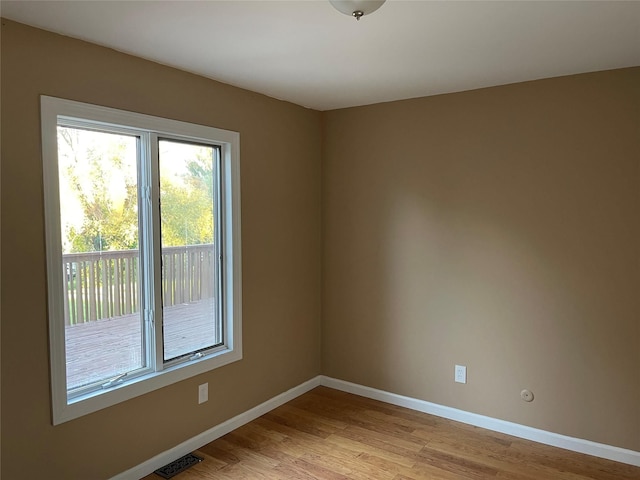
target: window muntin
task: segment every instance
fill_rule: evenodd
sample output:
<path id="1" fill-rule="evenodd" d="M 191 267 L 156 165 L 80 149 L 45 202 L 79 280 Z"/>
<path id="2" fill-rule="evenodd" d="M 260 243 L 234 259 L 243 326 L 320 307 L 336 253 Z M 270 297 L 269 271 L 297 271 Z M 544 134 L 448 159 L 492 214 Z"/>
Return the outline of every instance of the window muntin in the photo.
<path id="1" fill-rule="evenodd" d="M 242 358 L 241 307 L 239 135 L 234 132 L 65 100 L 41 96 L 41 106 L 47 259 L 53 424 L 57 424 L 134 397 L 232 362 Z M 129 219 L 129 233 L 136 230 L 133 219 L 137 217 L 137 248 L 128 248 L 129 265 L 112 271 L 133 280 L 128 296 L 120 296 L 120 312 L 135 316 L 138 328 L 124 354 L 128 361 L 121 365 L 112 365 L 110 372 L 87 375 L 81 380 L 74 380 L 66 362 L 72 355 L 68 348 L 65 314 L 69 318 L 68 292 L 70 278 L 78 276 L 94 289 L 95 302 L 81 296 L 80 303 L 83 320 L 95 319 L 100 311 L 116 311 L 114 306 L 97 307 L 109 295 L 110 285 L 105 296 L 103 283 L 95 273 L 109 272 L 109 267 L 102 267 L 63 260 L 74 240 L 69 234 L 78 207 L 64 190 L 74 187 L 68 173 L 68 159 L 61 159 L 68 151 L 58 150 L 60 130 L 89 138 L 93 135 L 113 140 L 116 146 L 125 139 L 129 142 L 126 159 L 102 155 L 100 162 L 93 161 L 94 181 L 100 176 L 109 187 L 93 190 L 92 194 L 102 192 L 103 202 L 109 199 L 112 207 L 127 205 L 126 211 L 118 210 Z M 176 160 L 165 147 L 181 148 L 207 154 L 195 172 L 213 179 L 204 183 L 210 203 L 205 209 L 209 237 L 192 242 L 188 237 L 177 248 L 186 252 L 184 258 L 204 258 L 203 252 L 193 255 L 193 248 L 207 251 L 207 258 L 214 263 L 205 281 L 214 287 L 208 290 L 211 305 L 204 310 L 204 325 L 197 327 L 199 339 L 172 351 L 170 338 L 169 317 L 164 315 L 163 281 L 169 274 L 164 268 L 164 242 L 169 244 L 169 224 L 162 225 L 161 178 L 176 168 L 176 162 L 192 168 L 193 155 Z M 80 254 L 101 256 L 103 261 L 115 255 L 122 255 L 122 250 L 109 250 L 107 236 L 98 231 Z M 91 156 L 100 150 L 118 150 L 112 146 L 93 147 Z M 136 173 L 133 177 L 129 168 L 132 163 L 134 143 Z M 135 247 L 135 234 L 129 237 L 128 247 Z M 105 352 L 92 358 L 105 363 Z M 170 196 L 164 196 L 165 208 L 170 209 Z M 200 265 L 194 268 L 199 276 L 206 270 Z M 84 215 L 83 221 L 74 220 L 81 225 L 93 215 Z M 92 164 L 89 153 L 85 152 L 85 163 Z M 115 338 L 120 342 L 124 336 L 115 333 Z M 180 221 L 195 221 L 186 215 Z M 190 215 L 200 218 L 193 210 Z"/>

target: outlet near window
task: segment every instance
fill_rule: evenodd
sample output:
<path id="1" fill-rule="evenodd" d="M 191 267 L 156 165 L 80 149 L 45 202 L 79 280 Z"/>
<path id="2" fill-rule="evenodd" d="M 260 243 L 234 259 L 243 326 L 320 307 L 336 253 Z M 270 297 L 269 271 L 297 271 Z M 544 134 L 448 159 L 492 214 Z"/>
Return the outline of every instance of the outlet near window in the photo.
<path id="1" fill-rule="evenodd" d="M 201 404 L 208 401 L 208 383 L 205 383 L 198 386 L 198 403 Z"/>

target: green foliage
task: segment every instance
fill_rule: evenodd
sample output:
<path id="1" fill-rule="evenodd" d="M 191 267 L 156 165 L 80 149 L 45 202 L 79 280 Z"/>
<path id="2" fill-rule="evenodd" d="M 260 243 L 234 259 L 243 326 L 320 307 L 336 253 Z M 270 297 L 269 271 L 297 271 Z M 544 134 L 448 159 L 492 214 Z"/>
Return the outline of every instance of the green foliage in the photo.
<path id="1" fill-rule="evenodd" d="M 212 200 L 205 191 L 178 186 L 165 180 L 161 180 L 162 224 L 162 246 L 174 246 L 213 243 L 213 229 Z"/>
<path id="2" fill-rule="evenodd" d="M 66 253 L 136 249 L 138 245 L 138 206 L 137 175 L 135 163 L 135 139 L 127 136 L 93 132 L 74 128 L 58 127 L 61 204 L 61 217 L 63 233 L 63 248 Z M 174 246 L 213 243 L 214 222 L 213 149 L 209 147 L 179 144 L 167 141 L 161 141 L 165 148 L 161 153 L 161 175 L 160 184 L 161 206 L 161 229 L 163 246 Z M 167 171 L 163 171 L 163 164 L 168 166 Z"/>
<path id="3" fill-rule="evenodd" d="M 69 207 L 66 213 L 63 207 L 62 215 L 65 250 L 72 252 L 81 252 L 136 249 L 138 244 L 138 219 L 136 178 L 135 165 L 128 165 L 125 161 L 127 150 L 135 146 L 131 138 L 118 135 L 90 132 L 77 129 L 60 127 L 58 137 L 61 153 L 66 156 L 66 161 L 60 161 L 61 171 L 61 195 Z M 82 211 L 78 213 L 78 205 Z"/>
<path id="4" fill-rule="evenodd" d="M 214 211 L 213 164 L 211 147 L 190 146 L 181 150 L 182 157 L 175 151 L 167 160 L 163 159 L 161 151 L 160 184 L 161 193 L 162 241 L 163 246 L 175 246 L 213 243 L 214 224 L 213 226 Z M 181 174 L 173 176 L 165 172 L 163 166 L 165 161 L 183 164 L 185 168 Z M 172 142 L 163 141 L 164 146 Z"/>

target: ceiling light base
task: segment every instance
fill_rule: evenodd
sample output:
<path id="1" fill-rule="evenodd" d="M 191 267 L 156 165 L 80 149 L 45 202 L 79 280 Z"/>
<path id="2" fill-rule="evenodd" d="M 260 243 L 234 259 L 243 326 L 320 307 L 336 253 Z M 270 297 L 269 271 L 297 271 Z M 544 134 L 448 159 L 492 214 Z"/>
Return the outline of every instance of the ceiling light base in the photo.
<path id="1" fill-rule="evenodd" d="M 358 20 L 362 17 L 371 13 L 372 13 L 381 7 L 385 2 L 385 0 L 329 0 L 333 7 L 337 10 L 346 15 L 352 16 Z"/>

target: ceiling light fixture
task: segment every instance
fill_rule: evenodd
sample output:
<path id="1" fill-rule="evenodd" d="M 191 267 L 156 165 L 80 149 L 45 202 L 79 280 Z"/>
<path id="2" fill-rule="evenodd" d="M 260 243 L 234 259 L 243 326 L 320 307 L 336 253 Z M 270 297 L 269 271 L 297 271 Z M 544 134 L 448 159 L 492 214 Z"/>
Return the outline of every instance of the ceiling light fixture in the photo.
<path id="1" fill-rule="evenodd" d="M 329 0 L 333 7 L 345 15 L 354 16 L 358 21 L 363 16 L 371 13 L 379 9 L 386 0 Z"/>

